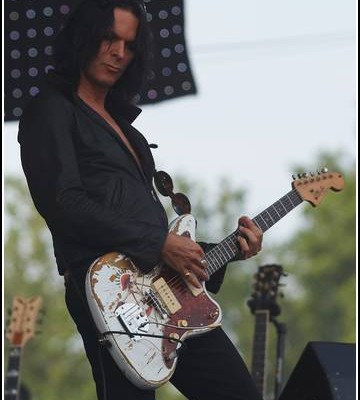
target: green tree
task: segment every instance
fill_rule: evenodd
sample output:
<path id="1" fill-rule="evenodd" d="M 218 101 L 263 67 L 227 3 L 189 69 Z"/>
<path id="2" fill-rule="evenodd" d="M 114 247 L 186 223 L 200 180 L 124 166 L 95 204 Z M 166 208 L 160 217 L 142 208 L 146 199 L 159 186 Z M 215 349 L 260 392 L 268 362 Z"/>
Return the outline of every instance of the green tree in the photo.
<path id="1" fill-rule="evenodd" d="M 315 211 L 309 207 L 303 208 L 304 225 L 292 239 L 279 248 L 279 257 L 289 274 L 289 287 L 284 289 L 286 296 L 283 308 L 283 318 L 287 323 L 288 327 L 287 348 L 287 375 L 294 366 L 307 342 L 314 341 L 355 342 L 356 254 L 356 181 L 355 170 L 352 165 L 345 168 L 340 164 L 342 155 L 323 155 L 319 157 L 322 165 L 328 165 L 330 171 L 343 172 L 345 182 L 345 186 L 342 192 L 338 194 L 330 193 Z"/>
<path id="2" fill-rule="evenodd" d="M 21 378 L 29 389 L 33 400 L 51 399 L 58 395 L 62 397 L 72 399 L 75 393 L 78 400 L 95 399 L 94 388 L 92 382 L 90 369 L 84 357 L 81 341 L 76 333 L 76 329 L 66 311 L 64 300 L 64 294 L 63 280 L 57 273 L 55 261 L 52 252 L 51 238 L 43 220 L 34 209 L 25 183 L 21 178 L 7 177 L 5 181 L 5 206 L 4 277 L 5 291 L 4 295 L 5 305 L 7 309 L 11 308 L 13 296 L 29 297 L 42 296 L 45 312 L 40 328 L 41 333 L 26 345 L 21 366 Z"/>

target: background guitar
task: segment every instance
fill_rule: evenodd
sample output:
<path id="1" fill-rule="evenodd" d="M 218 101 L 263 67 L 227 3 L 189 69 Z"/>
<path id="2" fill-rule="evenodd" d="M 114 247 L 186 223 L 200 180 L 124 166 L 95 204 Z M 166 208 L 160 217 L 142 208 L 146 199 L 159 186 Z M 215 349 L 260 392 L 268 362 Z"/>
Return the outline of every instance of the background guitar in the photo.
<path id="1" fill-rule="evenodd" d="M 5 376 L 4 400 L 21 400 L 20 379 L 20 366 L 22 353 L 23 349 L 27 342 L 35 336 L 35 330 L 38 314 L 42 306 L 42 297 L 24 298 L 16 296 L 13 300 L 10 322 L 6 331 L 6 337 L 9 341 L 10 347 L 7 372 Z"/>
<path id="2" fill-rule="evenodd" d="M 258 391 L 265 399 L 266 385 L 266 363 L 267 349 L 268 329 L 269 321 L 274 317 L 280 314 L 280 308 L 276 302 L 276 298 L 278 293 L 279 280 L 284 273 L 282 266 L 275 264 L 271 264 L 259 267 L 255 277 L 254 291 L 251 298 L 247 303 L 251 311 L 255 316 L 255 326 L 253 340 L 253 349 L 252 356 L 251 373 Z"/>

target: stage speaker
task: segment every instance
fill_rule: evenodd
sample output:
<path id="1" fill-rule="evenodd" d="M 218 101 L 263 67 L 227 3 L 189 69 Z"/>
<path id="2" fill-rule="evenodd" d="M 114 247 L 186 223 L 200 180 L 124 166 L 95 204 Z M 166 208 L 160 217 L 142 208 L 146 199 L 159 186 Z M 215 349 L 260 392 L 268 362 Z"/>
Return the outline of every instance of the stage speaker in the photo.
<path id="1" fill-rule="evenodd" d="M 356 366 L 355 344 L 328 342 L 309 342 L 305 348 L 299 360 L 289 378 L 287 383 L 278 400 L 356 400 Z"/>

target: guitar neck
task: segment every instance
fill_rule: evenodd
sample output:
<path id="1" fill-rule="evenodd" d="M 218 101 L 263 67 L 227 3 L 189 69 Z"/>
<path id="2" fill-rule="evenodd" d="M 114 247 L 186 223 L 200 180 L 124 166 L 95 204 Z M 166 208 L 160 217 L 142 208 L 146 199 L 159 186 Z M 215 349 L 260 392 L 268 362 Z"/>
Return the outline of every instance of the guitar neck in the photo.
<path id="1" fill-rule="evenodd" d="M 22 351 L 22 347 L 18 346 L 11 346 L 9 355 L 8 368 L 5 378 L 5 383 L 4 400 L 19 400 L 19 389 L 20 377 L 19 373 L 20 369 L 20 364 Z"/>
<path id="2" fill-rule="evenodd" d="M 296 190 L 292 190 L 280 199 L 267 208 L 251 220 L 264 232 L 266 231 L 286 215 L 303 201 Z M 240 250 L 237 238 L 241 234 L 238 229 L 237 229 L 222 241 L 207 252 L 204 258 L 208 266 L 207 270 L 210 276 L 211 275 L 227 263 L 239 255 Z"/>
<path id="3" fill-rule="evenodd" d="M 269 310 L 260 310 L 255 312 L 255 327 L 253 345 L 252 361 L 252 365 L 251 374 L 255 383 L 255 385 L 261 395 L 264 396 L 265 388 L 265 368 L 266 358 L 267 336 L 267 331 L 269 319 Z"/>

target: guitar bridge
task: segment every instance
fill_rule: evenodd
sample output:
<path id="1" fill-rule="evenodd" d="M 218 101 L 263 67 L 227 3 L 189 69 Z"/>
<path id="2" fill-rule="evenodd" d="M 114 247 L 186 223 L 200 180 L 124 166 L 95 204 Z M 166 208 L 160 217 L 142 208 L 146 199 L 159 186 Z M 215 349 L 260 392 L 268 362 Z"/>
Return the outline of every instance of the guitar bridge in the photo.
<path id="1" fill-rule="evenodd" d="M 146 292 L 145 299 L 146 303 L 151 303 L 161 316 L 162 319 L 166 319 L 168 316 L 167 311 L 163 305 L 161 303 L 152 289 L 148 289 Z"/>
<path id="2" fill-rule="evenodd" d="M 142 338 L 141 334 L 149 332 L 149 320 L 144 312 L 141 307 L 134 303 L 125 303 L 116 309 L 115 314 L 123 327 L 129 335 L 134 341 L 138 341 Z"/>

